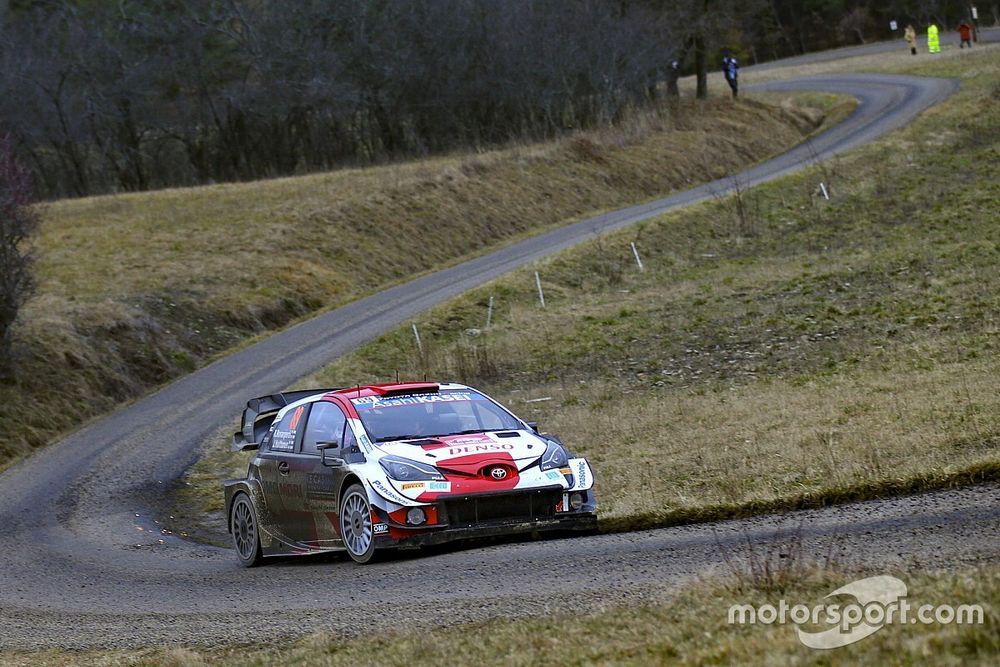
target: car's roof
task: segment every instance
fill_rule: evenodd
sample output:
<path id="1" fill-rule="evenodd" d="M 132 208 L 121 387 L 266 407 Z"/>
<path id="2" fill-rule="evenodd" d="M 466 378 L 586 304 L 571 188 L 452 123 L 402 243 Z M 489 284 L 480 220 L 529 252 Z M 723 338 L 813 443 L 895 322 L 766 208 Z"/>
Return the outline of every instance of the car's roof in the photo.
<path id="1" fill-rule="evenodd" d="M 385 384 L 363 385 L 346 388 L 331 392 L 325 395 L 339 395 L 349 399 L 377 396 L 382 397 L 408 395 L 426 393 L 436 393 L 442 390 L 465 389 L 470 388 L 464 385 L 453 383 L 419 382 L 399 382 Z"/>
<path id="2" fill-rule="evenodd" d="M 280 419 L 289 411 L 299 406 L 322 400 L 333 400 L 333 396 L 340 396 L 348 400 L 374 396 L 384 397 L 395 396 L 402 396 L 425 393 L 437 393 L 443 390 L 451 390 L 474 389 L 465 385 L 448 382 L 439 383 L 429 382 L 398 382 L 393 383 L 366 385 L 361 385 L 333 390 L 318 390 L 313 394 L 308 395 L 289 403 L 280 409 L 275 418 Z"/>

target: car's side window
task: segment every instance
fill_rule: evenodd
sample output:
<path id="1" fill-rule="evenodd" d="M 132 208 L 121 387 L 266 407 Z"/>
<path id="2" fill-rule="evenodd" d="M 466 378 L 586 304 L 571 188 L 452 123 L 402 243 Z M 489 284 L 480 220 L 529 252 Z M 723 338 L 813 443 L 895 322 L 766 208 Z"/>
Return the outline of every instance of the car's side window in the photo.
<path id="1" fill-rule="evenodd" d="M 270 451 L 281 452 L 294 452 L 297 443 L 301 438 L 308 406 L 300 406 L 285 414 L 271 434 L 270 439 Z"/>
<path id="2" fill-rule="evenodd" d="M 349 424 L 348 425 L 345 419 L 342 443 L 342 447 L 345 451 L 353 447 L 357 447 L 358 443 L 355 435 Z"/>
<path id="3" fill-rule="evenodd" d="M 317 444 L 321 442 L 340 442 L 343 436 L 346 419 L 342 411 L 336 404 L 325 401 L 319 401 L 313 404 L 302 443 L 302 453 L 319 455 Z"/>

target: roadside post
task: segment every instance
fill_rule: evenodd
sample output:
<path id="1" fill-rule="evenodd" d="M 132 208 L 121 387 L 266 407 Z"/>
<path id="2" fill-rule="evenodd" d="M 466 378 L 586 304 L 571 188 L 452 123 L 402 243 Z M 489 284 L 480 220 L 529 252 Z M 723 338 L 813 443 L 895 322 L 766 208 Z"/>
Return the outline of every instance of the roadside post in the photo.
<path id="1" fill-rule="evenodd" d="M 978 43 L 978 12 L 976 6 L 970 4 L 970 15 L 972 23 L 973 33 L 972 35 L 974 43 Z"/>

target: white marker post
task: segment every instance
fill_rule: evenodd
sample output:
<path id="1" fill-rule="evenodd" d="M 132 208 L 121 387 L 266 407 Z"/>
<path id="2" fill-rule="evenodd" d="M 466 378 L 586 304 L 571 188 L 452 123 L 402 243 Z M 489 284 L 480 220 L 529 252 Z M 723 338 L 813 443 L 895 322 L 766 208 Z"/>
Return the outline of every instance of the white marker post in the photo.
<path id="1" fill-rule="evenodd" d="M 487 316 L 486 321 L 485 328 L 489 329 L 491 325 L 492 314 L 494 305 L 494 297 L 491 295 L 489 299 Z"/>
<path id="2" fill-rule="evenodd" d="M 821 191 L 825 199 L 828 200 L 830 199 L 827 188 L 826 188 L 825 184 L 821 182 L 820 185 Z"/>
<path id="3" fill-rule="evenodd" d="M 537 270 L 534 274 L 538 293 L 540 303 L 543 308 L 545 307 L 545 303 L 544 294 L 540 280 L 539 272 L 538 274 Z"/>
<path id="4" fill-rule="evenodd" d="M 415 323 L 411 325 L 414 336 L 419 353 L 422 354 L 423 352 L 421 340 L 416 324 Z"/>
<path id="5" fill-rule="evenodd" d="M 638 267 L 640 271 L 644 271 L 644 267 L 638 252 L 635 242 L 631 242 L 630 244 L 632 252 Z"/>

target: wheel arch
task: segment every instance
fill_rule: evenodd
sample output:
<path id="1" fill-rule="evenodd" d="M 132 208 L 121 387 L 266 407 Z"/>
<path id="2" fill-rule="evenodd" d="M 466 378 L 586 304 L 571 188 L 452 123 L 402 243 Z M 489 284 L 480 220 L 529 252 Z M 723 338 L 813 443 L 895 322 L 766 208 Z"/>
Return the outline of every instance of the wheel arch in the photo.
<path id="1" fill-rule="evenodd" d="M 359 475 L 353 472 L 352 472 L 345 475 L 342 479 L 337 498 L 338 502 L 338 509 L 342 506 L 345 493 L 352 485 L 356 484 L 361 485 L 367 495 L 367 488 Z"/>
<path id="2" fill-rule="evenodd" d="M 255 511 L 259 515 L 259 510 L 256 496 L 259 495 L 259 488 L 256 480 L 245 480 L 229 480 L 224 483 L 225 495 L 225 506 L 227 533 L 232 533 L 232 505 L 238 495 L 243 494 L 247 495 Z"/>

